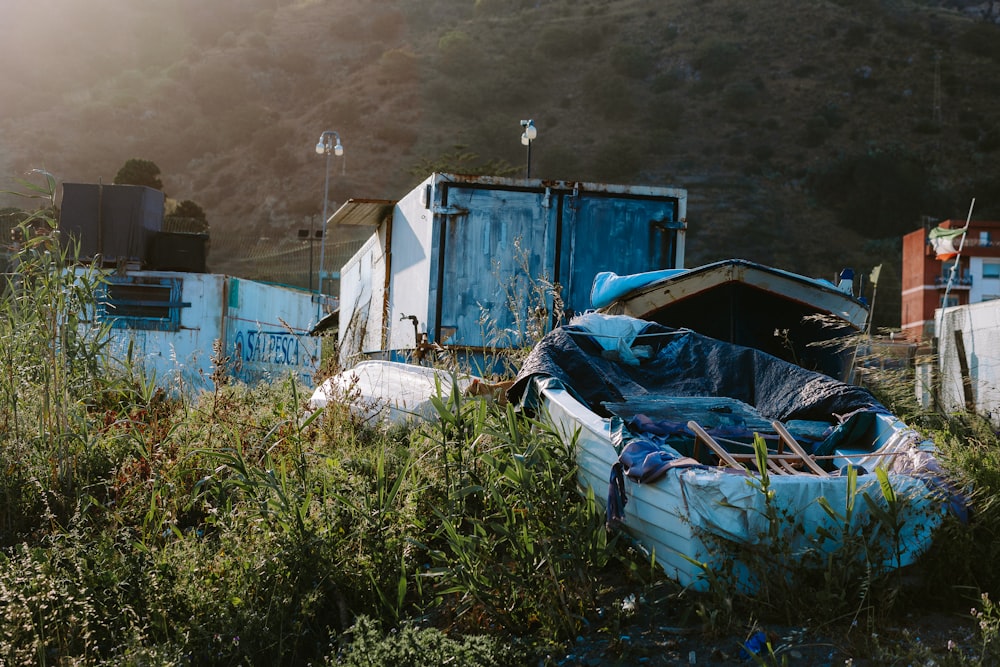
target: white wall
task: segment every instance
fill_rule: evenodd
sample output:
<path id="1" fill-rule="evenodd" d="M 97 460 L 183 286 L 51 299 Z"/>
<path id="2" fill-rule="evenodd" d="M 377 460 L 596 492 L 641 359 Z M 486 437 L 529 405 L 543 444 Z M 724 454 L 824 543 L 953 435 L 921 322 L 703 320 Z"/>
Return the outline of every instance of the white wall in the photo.
<path id="1" fill-rule="evenodd" d="M 1000 426 L 1000 301 L 990 301 L 964 306 L 936 310 L 935 330 L 938 341 L 938 370 L 940 377 L 940 399 L 945 411 L 965 411 L 965 402 L 961 369 L 955 332 L 961 331 L 977 413 L 987 416 L 995 425 Z"/>
<path id="2" fill-rule="evenodd" d="M 979 303 L 987 300 L 1000 299 L 1000 277 L 994 278 L 984 278 L 984 264 L 991 264 L 995 265 L 1000 264 L 1000 258 L 970 257 L 970 273 L 972 277 L 972 285 L 970 291 L 969 303 Z"/>
<path id="3" fill-rule="evenodd" d="M 176 332 L 115 327 L 111 333 L 112 354 L 124 362 L 131 348 L 132 363 L 155 375 L 156 385 L 172 392 L 190 394 L 212 388 L 213 344 L 217 341 L 223 343 L 222 354 L 229 358 L 226 375 L 250 383 L 285 380 L 292 372 L 310 387 L 320 362 L 319 339 L 308 335 L 308 330 L 315 319 L 316 307 L 311 295 L 306 291 L 254 282 L 217 274 L 140 271 L 128 275 L 140 277 L 167 277 L 181 280 L 180 327 Z"/>
<path id="4" fill-rule="evenodd" d="M 435 229 L 434 207 L 436 177 L 432 175 L 400 200 L 394 212 L 391 245 L 392 280 L 390 285 L 388 318 L 389 336 L 387 348 L 391 350 L 412 349 L 416 346 L 414 327 L 410 321 L 400 321 L 403 316 L 417 316 L 419 332 L 426 333 L 430 316 L 430 288 L 432 265 L 431 260 Z"/>
<path id="5" fill-rule="evenodd" d="M 353 366 L 360 353 L 383 349 L 382 337 L 385 324 L 383 320 L 383 309 L 385 301 L 386 245 L 386 227 L 383 223 L 342 268 L 340 281 L 339 356 L 341 365 L 345 367 Z"/>

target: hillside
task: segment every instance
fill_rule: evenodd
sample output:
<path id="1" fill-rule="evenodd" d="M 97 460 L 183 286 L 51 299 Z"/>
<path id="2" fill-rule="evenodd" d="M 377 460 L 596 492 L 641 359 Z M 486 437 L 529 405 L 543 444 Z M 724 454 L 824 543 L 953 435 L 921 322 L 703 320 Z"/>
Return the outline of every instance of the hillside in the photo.
<path id="1" fill-rule="evenodd" d="M 769 0 L 750 4 L 734 0 L 384 0 L 376 4 L 352 0 L 169 0 L 153 3 L 54 0 L 5 8 L 0 28 L 0 172 L 8 180 L 40 166 L 67 182 L 110 182 L 125 160 L 137 156 L 159 164 L 167 195 L 200 203 L 212 226 L 211 270 L 255 278 L 308 285 L 309 249 L 296 232 L 320 221 L 325 161 L 313 151 L 322 130 L 337 130 L 346 154 L 334 160 L 329 184 L 333 203 L 352 197 L 399 198 L 432 169 L 521 171 L 525 161 L 518 120 L 532 117 L 540 131 L 532 149 L 532 177 L 681 186 L 690 189 L 688 265 L 735 256 L 827 278 L 848 264 L 863 273 L 883 263 L 875 325 L 898 325 L 899 236 L 929 218 L 964 217 L 974 196 L 977 218 L 1000 217 L 1000 80 L 1000 26 L 984 19 L 976 4 L 897 0 Z M 350 251 L 347 246 L 327 249 L 332 258 Z"/>

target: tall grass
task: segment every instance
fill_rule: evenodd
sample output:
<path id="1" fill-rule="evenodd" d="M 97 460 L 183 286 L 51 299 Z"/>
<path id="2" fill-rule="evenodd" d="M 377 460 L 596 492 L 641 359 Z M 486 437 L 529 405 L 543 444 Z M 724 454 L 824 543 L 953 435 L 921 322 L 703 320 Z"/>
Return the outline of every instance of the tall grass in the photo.
<path id="1" fill-rule="evenodd" d="M 544 429 L 483 399 L 470 399 L 444 387 L 435 420 L 418 428 L 372 428 L 335 406 L 304 418 L 305 392 L 294 380 L 253 387 L 229 384 L 218 372 L 214 390 L 189 398 L 169 398 L 124 359 L 111 359 L 110 330 L 92 318 L 103 280 L 99 267 L 76 262 L 71 244 L 61 244 L 53 218 L 39 212 L 24 223 L 24 239 L 0 307 L 0 419 L 5 427 L 0 435 L 5 474 L 0 480 L 0 661 L 9 664 L 294 664 L 342 660 L 359 665 L 351 641 L 371 641 L 373 628 L 406 627 L 405 636 L 432 657 L 444 649 L 480 661 L 467 664 L 518 664 L 526 658 L 511 635 L 530 632 L 555 640 L 574 632 L 595 597 L 596 572 L 614 557 L 595 503 L 576 494 L 572 458 Z M 492 639 L 438 641 L 428 622 L 482 634 L 472 615 L 487 609 L 498 610 Z M 500 545 L 505 558 L 498 562 L 484 544 Z M 468 578 L 469 564 L 488 573 L 484 579 Z"/>
<path id="2" fill-rule="evenodd" d="M 294 380 L 250 387 L 226 383 L 220 372 L 213 391 L 182 400 L 165 395 L 123 359 L 110 359 L 109 330 L 92 319 L 102 273 L 75 260 L 71 245 L 60 243 L 51 217 L 42 212 L 27 220 L 15 271 L 7 275 L 0 313 L 0 565 L 0 661 L 8 664 L 370 664 L 373 655 L 402 664 L 525 664 L 544 660 L 543 647 L 619 621 L 609 620 L 604 599 L 622 581 L 635 591 L 663 583 L 645 558 L 620 536 L 608 534 L 597 499 L 578 494 L 573 439 L 561 439 L 543 418 L 530 419 L 514 410 L 443 385 L 433 420 L 396 429 L 358 422 L 339 404 L 305 418 L 305 392 Z M 948 522 L 945 539 L 922 565 L 936 583 L 922 589 L 981 610 L 983 656 L 996 654 L 996 609 L 985 601 L 1000 597 L 992 564 L 998 553 L 1000 458 L 996 435 L 977 420 L 938 420 L 945 458 L 974 490 L 975 512 L 969 523 Z M 671 588 L 676 605 L 729 626 L 748 616 L 787 619 L 801 611 L 799 590 L 779 578 L 771 580 L 767 605 L 722 588 L 702 598 Z M 812 589 L 830 594 L 811 606 L 817 623 L 841 622 L 858 608 L 851 582 L 865 581 L 866 605 L 892 594 L 850 560 L 831 559 Z M 829 600 L 840 603 L 831 619 L 819 616 Z M 851 508 L 829 508 L 847 527 Z"/>

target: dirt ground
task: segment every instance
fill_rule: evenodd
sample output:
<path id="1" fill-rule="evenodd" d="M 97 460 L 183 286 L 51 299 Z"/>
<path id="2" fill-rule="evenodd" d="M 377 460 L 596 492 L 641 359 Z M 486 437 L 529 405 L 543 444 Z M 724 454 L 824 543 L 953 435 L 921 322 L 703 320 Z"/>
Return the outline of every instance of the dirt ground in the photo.
<path id="1" fill-rule="evenodd" d="M 922 612 L 902 615 L 898 620 L 883 623 L 878 632 L 847 623 L 838 627 L 816 628 L 789 626 L 774 626 L 749 622 L 745 627 L 723 633 L 709 631 L 694 618 L 691 623 L 680 623 L 666 602 L 649 602 L 643 596 L 633 602 L 627 595 L 617 603 L 627 608 L 620 613 L 614 610 L 617 621 L 583 634 L 563 653 L 551 655 L 549 664 L 565 667 L 602 667 L 622 665 L 674 666 L 683 665 L 717 666 L 742 664 L 865 667 L 879 665 L 911 665 L 940 664 L 949 652 L 960 652 L 967 658 L 976 658 L 981 648 L 974 621 L 968 612 Z M 750 648 L 756 653 L 757 661 L 750 654 Z"/>

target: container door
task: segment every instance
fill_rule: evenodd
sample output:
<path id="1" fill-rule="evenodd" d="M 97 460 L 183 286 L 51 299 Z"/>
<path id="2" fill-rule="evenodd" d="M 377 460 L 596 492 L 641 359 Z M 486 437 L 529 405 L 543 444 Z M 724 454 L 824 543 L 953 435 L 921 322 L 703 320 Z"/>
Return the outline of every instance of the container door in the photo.
<path id="1" fill-rule="evenodd" d="M 575 194 L 568 192 L 561 196 L 559 256 L 555 259 L 556 271 L 562 285 L 567 318 L 591 308 L 590 294 L 594 278 L 598 272 L 608 271 L 624 275 L 677 267 L 678 235 L 684 224 L 677 219 L 678 202 L 674 199 L 582 192 Z"/>
<path id="2" fill-rule="evenodd" d="M 441 222 L 441 261 L 436 279 L 440 291 L 435 342 L 450 345 L 481 347 L 518 347 L 531 339 L 529 312 L 546 310 L 551 304 L 545 301 L 544 290 L 538 290 L 541 282 L 554 276 L 552 261 L 555 253 L 555 205 L 544 193 L 536 192 L 451 186 L 447 192 L 447 201 L 442 203 L 446 213 L 437 213 Z"/>

